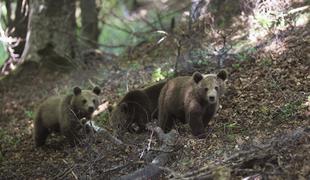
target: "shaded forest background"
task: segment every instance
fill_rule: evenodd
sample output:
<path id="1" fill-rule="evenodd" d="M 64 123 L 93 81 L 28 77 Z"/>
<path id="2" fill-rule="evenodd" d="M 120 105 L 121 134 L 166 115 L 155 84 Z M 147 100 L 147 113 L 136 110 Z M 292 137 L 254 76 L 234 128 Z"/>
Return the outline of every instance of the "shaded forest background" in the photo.
<path id="1" fill-rule="evenodd" d="M 161 143 L 153 135 L 153 131 L 142 134 L 125 134 L 122 139 L 128 146 L 120 147 L 99 136 L 87 137 L 80 147 L 71 148 L 61 137 L 53 136 L 48 142 L 46 147 L 38 150 L 33 147 L 32 132 L 35 109 L 42 100 L 48 96 L 67 93 L 76 85 L 87 89 L 96 85 L 102 87 L 101 103 L 115 104 L 128 91 L 145 86 L 153 82 L 181 75 L 188 75 L 196 71 L 210 73 L 225 68 L 230 74 L 227 83 L 227 91 L 221 103 L 222 107 L 217 117 L 211 122 L 208 137 L 204 140 L 198 140 L 192 137 L 187 125 L 177 125 L 177 131 L 181 135 L 168 162 L 159 169 L 160 173 L 151 178 L 198 179 L 214 178 L 223 179 L 257 178 L 310 179 L 309 134 L 310 102 L 310 0 L 247 0 L 243 1 L 215 0 L 194 0 L 190 1 L 164 0 L 155 1 L 149 0 L 48 0 L 40 1 L 20 0 L 12 1 L 6 0 L 0 2 L 0 126 L 0 176 L 6 179 L 23 178 L 88 179 L 123 177 L 149 165 L 154 154 L 160 154 Z M 112 132 L 109 122 L 109 111 L 104 111 L 94 119 L 98 125 Z"/>

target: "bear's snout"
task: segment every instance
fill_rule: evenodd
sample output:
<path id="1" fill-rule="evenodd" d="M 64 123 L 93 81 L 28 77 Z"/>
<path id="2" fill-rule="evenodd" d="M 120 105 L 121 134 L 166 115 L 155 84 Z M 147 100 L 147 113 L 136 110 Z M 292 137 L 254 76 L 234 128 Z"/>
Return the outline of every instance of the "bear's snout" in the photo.
<path id="1" fill-rule="evenodd" d="M 94 107 L 90 106 L 88 109 L 89 114 L 90 113 L 93 113 L 95 109 Z"/>
<path id="2" fill-rule="evenodd" d="M 212 103 L 216 102 L 215 101 L 215 96 L 209 96 L 209 101 Z"/>

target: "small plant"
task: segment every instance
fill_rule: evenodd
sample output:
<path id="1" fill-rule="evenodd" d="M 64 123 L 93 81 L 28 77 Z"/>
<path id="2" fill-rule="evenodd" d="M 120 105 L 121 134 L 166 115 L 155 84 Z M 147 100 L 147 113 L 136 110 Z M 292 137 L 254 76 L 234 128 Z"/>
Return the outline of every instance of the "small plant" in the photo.
<path id="1" fill-rule="evenodd" d="M 232 67 L 236 69 L 240 69 L 240 64 L 238 63 L 234 63 L 233 65 L 232 63 Z"/>
<path id="2" fill-rule="evenodd" d="M 248 49 L 247 52 L 248 53 L 253 53 L 257 52 L 257 49 L 254 47 L 252 47 Z"/>
<path id="3" fill-rule="evenodd" d="M 302 105 L 303 104 L 299 101 L 294 101 L 296 102 L 291 102 L 286 104 L 280 108 L 278 112 L 276 113 L 275 117 L 278 117 L 278 119 L 283 120 L 289 120 L 289 118 L 293 117 L 298 111 L 298 110 Z"/>
<path id="4" fill-rule="evenodd" d="M 156 68 L 152 74 L 152 81 L 156 81 L 154 82 L 165 79 L 165 77 L 162 71 L 161 72 L 161 68 L 157 68 L 157 70 Z"/>
<path id="5" fill-rule="evenodd" d="M 270 114 L 270 110 L 266 105 L 265 107 L 264 105 L 260 107 L 260 112 L 264 115 L 269 115 Z"/>
<path id="6" fill-rule="evenodd" d="M 157 68 L 157 70 L 156 68 L 152 74 L 152 81 L 155 82 L 162 80 L 169 77 L 172 77 L 174 73 L 172 69 L 171 69 L 168 71 L 162 71 L 161 68 Z"/>
<path id="7" fill-rule="evenodd" d="M 103 126 L 107 124 L 109 119 L 110 113 L 107 111 L 105 111 L 101 113 L 97 119 L 99 120 L 97 121 L 99 126 Z"/>
<path id="8" fill-rule="evenodd" d="M 264 58 L 261 62 L 261 65 L 266 66 L 271 66 L 272 64 L 272 60 L 268 58 Z"/>
<path id="9" fill-rule="evenodd" d="M 209 61 L 205 60 L 199 60 L 195 63 L 197 63 L 197 65 L 201 65 L 205 66 L 209 65 Z"/>
<path id="10" fill-rule="evenodd" d="M 115 91 L 118 91 L 116 92 L 119 97 L 120 97 L 126 94 L 126 90 L 123 88 L 119 88 Z"/>
<path id="11" fill-rule="evenodd" d="M 292 116 L 296 113 L 298 109 L 301 104 L 300 102 L 290 102 L 292 103 L 288 103 L 284 105 L 281 109 L 281 113 L 282 112 L 284 117 L 288 118 Z"/>
<path id="12" fill-rule="evenodd" d="M 24 112 L 26 116 L 27 117 L 31 119 L 34 119 L 34 112 L 30 110 L 25 110 L 25 112 Z"/>
<path id="13" fill-rule="evenodd" d="M 209 54 L 207 50 L 197 49 L 192 51 L 191 50 L 190 54 L 192 58 L 202 58 L 208 56 Z"/>
<path id="14" fill-rule="evenodd" d="M 266 29 L 269 29 L 273 23 L 273 22 L 272 18 L 268 17 L 269 16 L 262 14 L 260 14 L 256 16 L 256 19 L 259 25 L 262 27 Z"/>
<path id="15" fill-rule="evenodd" d="M 131 63 L 129 66 L 130 69 L 134 70 L 138 70 L 141 66 L 141 65 L 135 62 L 136 63 Z"/>
<path id="16" fill-rule="evenodd" d="M 239 128 L 239 126 L 237 122 L 228 122 L 230 123 L 225 123 L 224 126 L 224 133 L 228 135 L 228 137 L 235 137 L 234 136 L 234 135 L 233 131 L 238 128 Z M 235 138 L 232 138 L 232 139 L 228 138 L 231 140 Z"/>
<path id="17" fill-rule="evenodd" d="M 241 53 L 237 54 L 237 56 L 239 61 L 244 61 L 248 59 L 248 57 L 246 53 Z"/>

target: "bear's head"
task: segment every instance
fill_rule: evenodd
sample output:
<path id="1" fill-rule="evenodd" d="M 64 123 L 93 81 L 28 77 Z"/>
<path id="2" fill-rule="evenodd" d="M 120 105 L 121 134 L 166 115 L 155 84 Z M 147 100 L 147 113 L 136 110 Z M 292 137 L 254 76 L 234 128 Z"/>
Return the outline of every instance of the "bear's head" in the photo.
<path id="1" fill-rule="evenodd" d="M 91 119 L 91 116 L 94 111 L 98 108 L 99 104 L 99 95 L 101 91 L 99 87 L 95 87 L 92 91 L 90 90 L 82 90 L 81 88 L 77 87 L 76 86 L 73 90 L 73 95 L 71 100 L 71 104 L 70 104 L 75 114 L 78 118 L 79 119 L 85 118 L 87 119 Z"/>
<path id="2" fill-rule="evenodd" d="M 140 118 L 136 113 L 140 113 L 138 108 L 136 104 L 134 103 L 133 102 L 130 106 L 128 102 L 122 102 L 119 104 L 112 108 L 114 109 L 109 110 L 111 114 L 110 120 L 110 124 L 113 129 L 113 131 L 114 135 L 118 136 L 123 134 L 127 131 L 132 132 L 130 133 L 138 132 L 141 130 L 137 123 L 134 121 Z"/>
<path id="3" fill-rule="evenodd" d="M 204 75 L 198 72 L 195 72 L 192 76 L 193 80 L 196 85 L 197 86 L 194 86 L 195 95 L 201 100 L 209 104 L 214 104 L 218 102 L 219 98 L 223 95 L 225 86 L 225 79 L 226 81 L 228 75 L 226 70 L 222 70 L 217 74 L 208 74 Z"/>

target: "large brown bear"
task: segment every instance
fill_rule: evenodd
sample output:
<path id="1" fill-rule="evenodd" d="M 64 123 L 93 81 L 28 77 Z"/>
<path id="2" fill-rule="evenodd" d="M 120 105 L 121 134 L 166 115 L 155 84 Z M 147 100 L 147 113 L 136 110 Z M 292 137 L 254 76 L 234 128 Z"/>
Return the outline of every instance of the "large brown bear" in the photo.
<path id="1" fill-rule="evenodd" d="M 227 78 L 227 73 L 224 69 L 217 74 L 210 74 L 204 75 L 196 71 L 192 76 L 183 76 L 177 77 L 168 81 L 162 89 L 159 99 L 159 115 L 160 125 L 162 129 L 166 132 L 170 131 L 174 124 L 174 120 L 177 119 L 184 123 L 189 123 L 191 130 L 193 135 L 199 138 L 205 138 L 205 128 L 208 124 L 211 119 L 216 113 L 218 109 L 219 105 L 219 97 L 223 94 L 224 88 L 224 82 Z"/>
<path id="2" fill-rule="evenodd" d="M 139 90 L 133 90 L 127 93 L 120 101 L 113 110 L 110 119 L 110 123 L 116 135 L 119 135 L 125 131 L 134 132 L 138 133 L 144 131 L 146 127 L 145 128 L 146 123 L 150 122 L 152 119 L 157 118 L 158 112 L 158 99 L 160 92 L 162 88 L 167 82 L 163 81 Z"/>
<path id="3" fill-rule="evenodd" d="M 40 105 L 37 111 L 36 116 L 34 122 L 34 139 L 36 147 L 44 145 L 47 137 L 51 132 L 60 132 L 72 141 L 76 139 L 79 136 L 77 132 L 82 128 L 82 123 L 81 119 L 85 118 L 90 120 L 92 113 L 96 110 L 99 105 L 99 101 L 98 96 L 101 91 L 99 87 L 94 87 L 93 91 L 87 90 L 82 90 L 78 87 L 75 87 L 72 94 L 61 96 L 54 96 L 47 99 Z"/>

